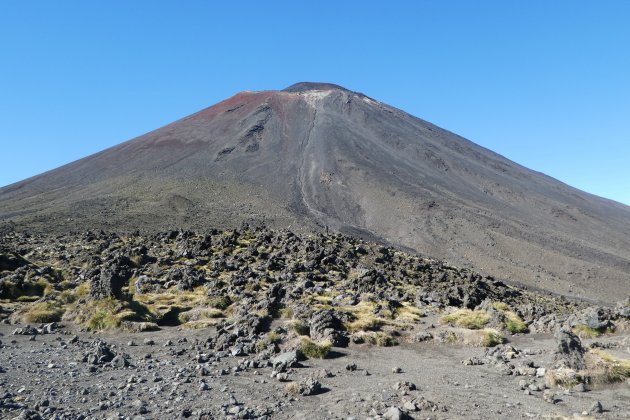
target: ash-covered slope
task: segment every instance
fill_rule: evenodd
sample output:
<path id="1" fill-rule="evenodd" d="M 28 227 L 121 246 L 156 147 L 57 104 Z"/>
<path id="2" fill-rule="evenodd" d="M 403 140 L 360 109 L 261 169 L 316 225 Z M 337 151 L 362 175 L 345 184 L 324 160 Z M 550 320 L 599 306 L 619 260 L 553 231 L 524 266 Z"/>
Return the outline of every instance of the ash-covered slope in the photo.
<path id="1" fill-rule="evenodd" d="M 566 294 L 598 300 L 617 301 L 630 287 L 630 207 L 576 190 L 549 177 L 523 167 L 454 134 L 370 98 L 331 84 L 300 83 L 282 91 L 242 92 L 225 101 L 148 134 L 57 169 L 0 189 L 0 220 L 21 229 L 56 232 L 99 228 L 160 230 L 176 228 L 234 227 L 245 221 L 306 231 L 325 227 L 388 242 L 502 278 Z"/>

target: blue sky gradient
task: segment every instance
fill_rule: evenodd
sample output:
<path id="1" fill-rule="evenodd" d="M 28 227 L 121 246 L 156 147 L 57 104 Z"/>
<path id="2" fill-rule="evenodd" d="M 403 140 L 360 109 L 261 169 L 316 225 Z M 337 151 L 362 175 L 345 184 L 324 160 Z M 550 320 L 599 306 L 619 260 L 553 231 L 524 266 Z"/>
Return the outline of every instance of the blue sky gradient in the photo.
<path id="1" fill-rule="evenodd" d="M 142 134 L 215 103 L 242 90 L 280 89 L 299 81 L 327 81 L 356 90 L 446 128 L 523 165 L 586 191 L 630 205 L 630 1 L 441 1 L 340 2 L 250 1 L 240 2 L 176 1 L 36 1 L 6 0 L 0 3 L 0 187 L 32 176 Z"/>

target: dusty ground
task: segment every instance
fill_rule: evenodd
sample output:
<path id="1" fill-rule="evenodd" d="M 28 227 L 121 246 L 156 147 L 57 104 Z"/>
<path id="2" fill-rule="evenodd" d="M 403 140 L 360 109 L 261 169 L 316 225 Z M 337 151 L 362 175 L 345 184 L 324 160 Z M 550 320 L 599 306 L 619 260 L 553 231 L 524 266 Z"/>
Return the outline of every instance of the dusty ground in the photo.
<path id="1" fill-rule="evenodd" d="M 198 363 L 196 355 L 205 349 L 199 344 L 213 334 L 213 330 L 181 331 L 176 328 L 164 328 L 160 331 L 130 334 L 88 334 L 65 329 L 53 334 L 30 336 L 10 335 L 15 326 L 0 325 L 2 345 L 0 352 L 0 402 L 0 418 L 12 418 L 19 415 L 23 406 L 31 408 L 47 404 L 50 410 L 42 418 L 55 418 L 54 414 L 64 413 L 68 419 L 82 415 L 92 418 L 133 418 L 160 419 L 189 417 L 224 418 L 236 412 L 254 417 L 291 418 L 367 418 L 382 415 L 392 406 L 405 410 L 405 402 L 415 401 L 420 411 L 408 410 L 413 418 L 543 418 L 589 412 L 595 402 L 600 401 L 605 411 L 594 415 L 598 418 L 630 418 L 630 383 L 583 392 L 566 392 L 555 388 L 555 403 L 546 402 L 538 390 L 527 396 L 518 383 L 523 380 L 542 385 L 545 380 L 535 377 L 504 375 L 483 357 L 487 349 L 430 342 L 420 343 L 404 343 L 393 348 L 351 344 L 349 348 L 335 349 L 327 359 L 311 359 L 301 362 L 302 367 L 290 370 L 286 382 L 270 377 L 271 367 L 236 369 L 252 357 L 225 357 L 216 362 Z M 540 366 L 549 366 L 556 343 L 552 336 L 542 334 L 512 337 L 511 345 L 529 354 L 514 359 L 515 364 L 525 357 Z M 104 340 L 115 353 L 125 353 L 131 365 L 118 368 L 81 362 L 81 357 L 94 339 Z M 285 389 L 286 383 L 317 375 L 323 387 L 321 394 L 308 396 L 290 395 Z M 465 366 L 461 361 L 475 357 L 486 360 L 485 365 Z M 396 390 L 396 384 L 407 381 L 416 385 L 416 391 Z M 601 342 L 628 343 L 627 336 L 607 336 Z M 630 348 L 622 346 L 616 350 L 628 357 Z M 358 369 L 349 372 L 345 367 L 354 363 Z M 331 378 L 322 373 L 323 368 L 331 373 Z M 154 340 L 155 344 L 145 344 L 146 339 Z M 397 367 L 403 369 L 399 374 L 392 371 Z M 209 389 L 200 389 L 203 380 Z M 202 367 L 207 369 L 207 376 L 202 375 Z M 426 400 L 425 407 L 421 407 L 422 398 Z"/>

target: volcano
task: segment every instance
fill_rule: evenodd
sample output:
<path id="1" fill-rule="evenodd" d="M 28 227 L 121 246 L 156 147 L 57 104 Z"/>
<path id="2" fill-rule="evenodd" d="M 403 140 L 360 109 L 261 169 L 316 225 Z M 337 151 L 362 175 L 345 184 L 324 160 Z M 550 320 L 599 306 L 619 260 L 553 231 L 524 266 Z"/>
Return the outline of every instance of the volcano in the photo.
<path id="1" fill-rule="evenodd" d="M 160 230 L 230 228 L 246 222 L 303 231 L 330 230 L 383 242 L 476 270 L 496 278 L 553 292 L 600 302 L 613 302 L 630 289 L 630 207 L 580 191 L 538 172 L 532 171 L 450 132 L 362 94 L 328 83 L 299 83 L 281 91 L 244 91 L 222 102 L 142 136 L 48 172 L 0 189 L 0 223 L 11 229 L 54 234 L 96 229 L 156 231 Z"/>

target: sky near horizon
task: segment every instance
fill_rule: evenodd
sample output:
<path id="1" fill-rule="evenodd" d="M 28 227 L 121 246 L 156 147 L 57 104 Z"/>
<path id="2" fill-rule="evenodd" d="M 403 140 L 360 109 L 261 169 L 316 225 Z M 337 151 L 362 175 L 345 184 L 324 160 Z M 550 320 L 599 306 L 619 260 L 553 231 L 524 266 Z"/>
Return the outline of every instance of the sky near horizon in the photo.
<path id="1" fill-rule="evenodd" d="M 317 2 L 269 1 L 212 2 L 204 1 L 35 1 L 4 0 L 0 4 L 0 187 L 54 168 L 148 132 L 244 90 L 281 89 L 299 81 L 333 82 L 397 107 L 465 137 L 520 164 L 553 177 L 582 190 L 630 205 L 630 2 L 624 1 L 405 1 Z"/>

